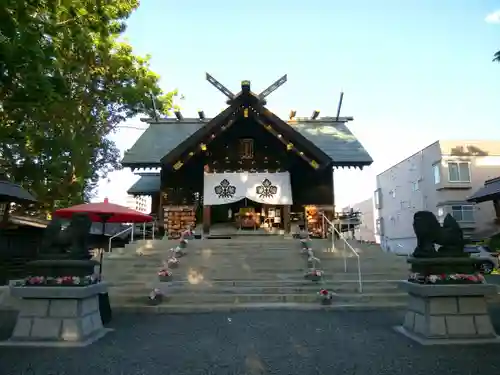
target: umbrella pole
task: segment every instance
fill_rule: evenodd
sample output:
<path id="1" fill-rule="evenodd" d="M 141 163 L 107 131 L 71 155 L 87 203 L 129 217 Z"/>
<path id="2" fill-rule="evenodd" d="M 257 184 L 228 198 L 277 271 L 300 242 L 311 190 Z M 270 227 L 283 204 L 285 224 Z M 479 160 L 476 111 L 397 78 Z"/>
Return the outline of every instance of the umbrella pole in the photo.
<path id="1" fill-rule="evenodd" d="M 103 246 L 100 250 L 99 269 L 99 281 L 102 281 L 102 274 L 103 260 L 103 256 L 105 248 Z M 102 223 L 102 230 L 103 238 L 105 238 L 105 227 L 106 223 L 104 220 Z"/>

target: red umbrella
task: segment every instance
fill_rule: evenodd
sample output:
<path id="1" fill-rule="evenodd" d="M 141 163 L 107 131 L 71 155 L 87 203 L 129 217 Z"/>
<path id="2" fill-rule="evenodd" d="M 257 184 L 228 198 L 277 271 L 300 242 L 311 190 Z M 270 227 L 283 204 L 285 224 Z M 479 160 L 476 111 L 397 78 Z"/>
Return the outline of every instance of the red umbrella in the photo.
<path id="1" fill-rule="evenodd" d="M 57 210 L 53 214 L 58 217 L 70 219 L 76 213 L 87 213 L 92 222 L 101 222 L 103 227 L 103 235 L 104 235 L 106 223 L 128 223 L 149 222 L 153 221 L 153 217 L 120 205 L 110 203 L 106 197 L 103 202 L 83 204 Z M 102 265 L 103 255 L 101 251 L 100 259 L 99 274 L 102 275 Z"/>
<path id="2" fill-rule="evenodd" d="M 117 204 L 110 203 L 106 197 L 103 202 L 84 204 L 74 206 L 58 210 L 54 212 L 54 216 L 70 219 L 74 213 L 84 213 L 88 214 L 92 222 L 113 223 L 128 223 L 149 222 L 153 221 L 153 217 Z"/>

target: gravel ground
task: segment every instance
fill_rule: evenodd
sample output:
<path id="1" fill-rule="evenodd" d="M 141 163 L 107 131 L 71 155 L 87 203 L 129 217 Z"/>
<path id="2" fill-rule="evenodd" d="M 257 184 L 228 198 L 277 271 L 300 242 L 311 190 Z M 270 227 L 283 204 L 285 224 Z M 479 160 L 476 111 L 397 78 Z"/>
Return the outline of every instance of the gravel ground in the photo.
<path id="1" fill-rule="evenodd" d="M 340 375 L 348 374 L 367 375 L 440 375 L 465 374 L 500 375 L 500 365 L 497 355 L 500 345 L 440 347 L 422 347 L 395 333 L 391 327 L 401 322 L 403 311 L 378 311 L 363 312 L 289 311 L 259 311 L 181 315 L 121 315 L 116 317 L 112 325 L 116 330 L 94 345 L 78 349 L 38 349 L 0 348 L 0 375 L 107 375 L 170 375 L 227 374 Z M 8 334 L 13 318 L 3 313 L 0 317 L 0 334 L 4 337 Z M 496 327 L 500 329 L 500 310 L 494 312 Z"/>

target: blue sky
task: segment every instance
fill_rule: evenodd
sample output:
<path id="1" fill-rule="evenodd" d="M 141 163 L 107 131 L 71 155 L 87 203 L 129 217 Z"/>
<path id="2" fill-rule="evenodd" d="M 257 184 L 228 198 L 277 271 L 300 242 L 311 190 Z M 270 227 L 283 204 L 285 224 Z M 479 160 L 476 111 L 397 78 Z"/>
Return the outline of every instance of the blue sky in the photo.
<path id="1" fill-rule="evenodd" d="M 361 171 L 345 170 L 335 174 L 336 201 L 339 207 L 371 197 L 375 184 L 375 176 L 393 164 L 438 139 L 500 139 L 500 64 L 491 63 L 493 53 L 500 48 L 500 16 L 495 17 L 494 12 L 500 9 L 500 1 L 482 0 L 349 0 L 319 0 L 306 2 L 295 0 L 255 0 L 248 2 L 222 0 L 198 1 L 144 0 L 138 10 L 131 16 L 125 36 L 134 48 L 136 54 L 152 54 L 152 69 L 162 76 L 161 85 L 164 90 L 178 88 L 185 98 L 180 104 L 185 117 L 194 116 L 200 107 L 209 116 L 215 116 L 224 106 L 225 98 L 205 80 L 204 72 L 209 72 L 233 91 L 238 91 L 241 79 L 251 79 L 253 91 L 259 91 L 284 74 L 288 74 L 288 82 L 268 98 L 268 108 L 285 118 L 291 109 L 297 110 L 297 116 L 308 116 L 317 108 L 323 116 L 335 114 L 340 90 L 345 92 L 342 115 L 355 117 L 349 126 L 375 160 L 372 166 Z M 118 203 L 123 202 L 126 190 L 136 179 L 129 169 L 111 174 L 109 182 L 103 181 L 99 190 L 99 199 L 107 196 Z M 122 128 L 113 137 L 122 151 L 131 147 L 142 130 Z M 137 119 L 124 125 L 144 127 Z"/>

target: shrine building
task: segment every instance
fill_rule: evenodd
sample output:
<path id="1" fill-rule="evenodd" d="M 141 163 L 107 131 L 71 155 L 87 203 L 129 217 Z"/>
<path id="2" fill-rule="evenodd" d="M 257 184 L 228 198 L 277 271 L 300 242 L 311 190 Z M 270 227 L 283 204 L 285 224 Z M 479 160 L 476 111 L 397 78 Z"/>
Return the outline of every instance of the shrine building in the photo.
<path id="1" fill-rule="evenodd" d="M 336 117 L 319 117 L 319 111 L 314 111 L 310 118 L 297 118 L 295 110 L 284 121 L 266 108 L 266 97 L 286 81 L 286 75 L 259 94 L 252 93 L 249 81 L 242 81 L 240 93 L 234 94 L 207 73 L 207 80 L 228 97 L 227 108 L 213 118 L 206 118 L 203 111 L 198 111 L 199 118 L 184 118 L 178 110 L 173 118 L 141 119 L 150 125 L 130 149 L 125 152 L 122 164 L 139 174 L 140 178 L 127 192 L 133 195 L 150 195 L 152 199 L 152 211 L 163 225 L 166 234 L 174 238 L 189 226 L 202 225 L 204 234 L 208 234 L 215 225 L 228 225 L 240 230 L 259 230 L 283 233 L 290 232 L 291 221 L 303 220 L 312 234 L 325 229 L 320 227 L 319 210 L 333 214 L 335 205 L 333 168 L 352 167 L 363 168 L 374 161 L 346 125 L 353 117 L 339 117 L 340 105 Z M 147 172 L 158 168 L 161 172 Z"/>

